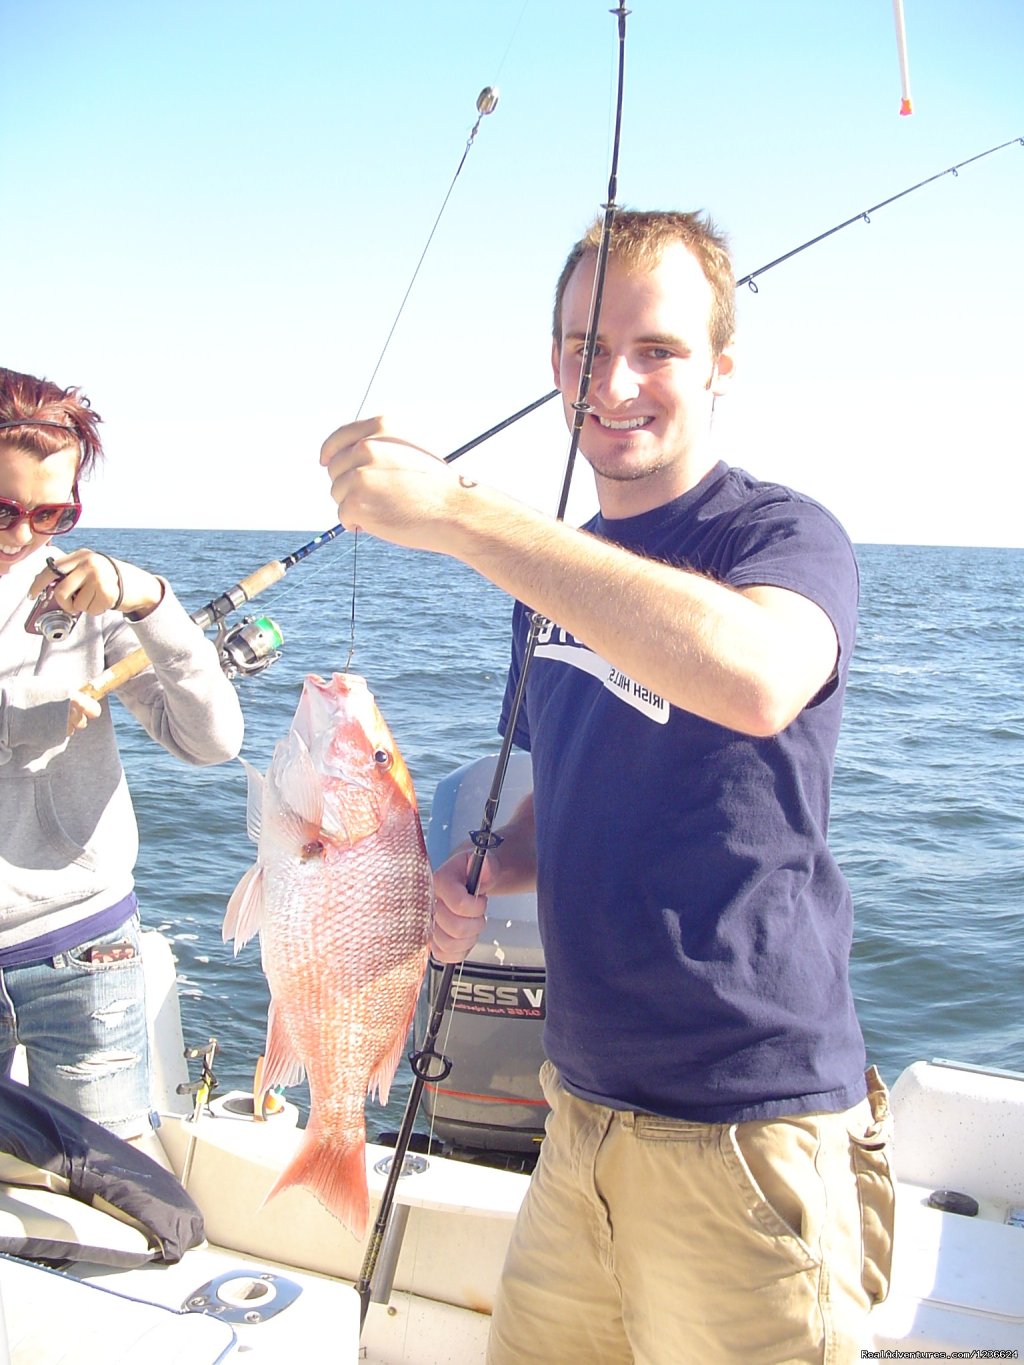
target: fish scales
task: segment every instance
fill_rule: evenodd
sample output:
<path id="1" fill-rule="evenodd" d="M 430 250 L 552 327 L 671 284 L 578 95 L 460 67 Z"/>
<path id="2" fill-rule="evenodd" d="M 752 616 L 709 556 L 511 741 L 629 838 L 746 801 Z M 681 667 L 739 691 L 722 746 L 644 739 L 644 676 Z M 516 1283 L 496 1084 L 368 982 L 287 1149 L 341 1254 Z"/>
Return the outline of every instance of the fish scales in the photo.
<path id="1" fill-rule="evenodd" d="M 250 770 L 249 825 L 260 847 L 257 863 L 243 878 L 229 904 L 223 933 L 239 948 L 258 929 L 271 998 L 262 1091 L 309 1076 L 311 1109 L 302 1147 L 267 1197 L 295 1184 L 305 1185 L 357 1236 L 363 1235 L 368 1217 L 364 1105 L 367 1092 L 377 1092 L 384 1103 L 404 1047 L 426 965 L 433 903 L 430 870 L 409 773 L 363 679 L 336 674 L 328 684 L 312 674 L 306 680 L 289 736 L 278 745 L 265 780 Z"/>

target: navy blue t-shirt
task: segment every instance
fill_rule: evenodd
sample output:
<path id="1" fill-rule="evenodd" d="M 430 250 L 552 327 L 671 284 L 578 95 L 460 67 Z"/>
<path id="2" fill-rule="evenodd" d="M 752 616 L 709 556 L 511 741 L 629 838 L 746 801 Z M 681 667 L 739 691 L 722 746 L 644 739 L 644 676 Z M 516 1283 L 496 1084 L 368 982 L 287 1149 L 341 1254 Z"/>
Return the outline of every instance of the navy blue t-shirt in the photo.
<path id="1" fill-rule="evenodd" d="M 847 974 L 853 922 L 850 890 L 827 846 L 830 788 L 845 685 L 856 629 L 858 574 L 852 546 L 838 522 L 817 502 L 719 463 L 695 488 L 667 505 L 637 517 L 608 521 L 598 516 L 585 529 L 624 547 L 738 587 L 769 585 L 794 590 L 820 605 L 834 624 L 841 647 L 836 675 L 780 736 L 748 737 L 670 705 L 551 623 L 541 632 L 514 740 L 532 753 L 538 848 L 538 907 L 548 980 L 545 1049 L 571 1091 L 598 1103 L 700 1122 L 728 1122 L 848 1108 L 864 1097 L 864 1047 Z M 500 728 L 505 729 L 529 627 L 529 608 L 515 604 L 513 656 Z"/>

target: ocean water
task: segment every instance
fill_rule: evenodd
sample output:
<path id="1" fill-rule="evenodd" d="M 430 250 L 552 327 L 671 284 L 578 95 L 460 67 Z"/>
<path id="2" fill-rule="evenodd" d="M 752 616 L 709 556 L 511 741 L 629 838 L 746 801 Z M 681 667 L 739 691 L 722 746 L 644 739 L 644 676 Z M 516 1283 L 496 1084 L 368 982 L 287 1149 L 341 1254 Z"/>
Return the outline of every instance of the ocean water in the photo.
<path id="1" fill-rule="evenodd" d="M 890 1084 L 910 1061 L 934 1056 L 1024 1070 L 1024 550 L 867 545 L 858 547 L 862 578 L 861 622 L 834 782 L 831 842 L 852 886 L 857 909 L 852 980 L 870 1057 Z M 237 683 L 246 719 L 245 757 L 262 770 L 289 725 L 304 674 L 351 667 L 366 676 L 415 780 L 425 826 L 436 784 L 449 770 L 498 747 L 496 727 L 508 654 L 509 599 L 462 565 L 347 534 L 309 556 L 246 609 L 275 619 L 285 638 L 282 658 L 265 673 Z M 177 958 L 183 1027 L 189 1045 L 217 1036 L 219 1088 L 250 1088 L 254 1060 L 263 1050 L 268 995 L 255 940 L 235 958 L 219 932 L 227 899 L 255 853 L 245 834 L 245 780 L 240 763 L 192 770 L 171 759 L 115 704 L 119 738 L 140 827 L 137 888 L 145 924 L 167 933 Z M 295 551 L 309 538 L 298 532 L 94 531 L 68 537 L 165 574 L 189 610 L 195 610 L 262 564 Z M 400 1073 L 388 1110 L 368 1109 L 369 1131 L 397 1126 L 408 1088 Z M 301 1087 L 289 1095 L 304 1108 L 308 1098 Z"/>

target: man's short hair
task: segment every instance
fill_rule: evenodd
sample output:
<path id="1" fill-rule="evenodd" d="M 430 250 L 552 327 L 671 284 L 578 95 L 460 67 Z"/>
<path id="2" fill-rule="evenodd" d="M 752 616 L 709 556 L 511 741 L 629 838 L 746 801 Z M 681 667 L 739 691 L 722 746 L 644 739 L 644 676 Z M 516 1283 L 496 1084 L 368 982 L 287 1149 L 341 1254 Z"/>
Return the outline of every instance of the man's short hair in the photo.
<path id="1" fill-rule="evenodd" d="M 681 243 L 694 255 L 711 287 L 713 297 L 709 325 L 709 335 L 713 355 L 716 359 L 733 338 L 735 330 L 735 279 L 726 239 L 707 215 L 697 212 L 618 210 L 612 220 L 609 256 L 632 269 L 649 270 L 659 262 L 666 247 L 675 242 Z M 567 284 L 576 267 L 585 256 L 598 254 L 604 215 L 595 220 L 569 253 L 556 285 L 553 320 L 553 333 L 556 346 L 561 344 L 562 304 Z"/>

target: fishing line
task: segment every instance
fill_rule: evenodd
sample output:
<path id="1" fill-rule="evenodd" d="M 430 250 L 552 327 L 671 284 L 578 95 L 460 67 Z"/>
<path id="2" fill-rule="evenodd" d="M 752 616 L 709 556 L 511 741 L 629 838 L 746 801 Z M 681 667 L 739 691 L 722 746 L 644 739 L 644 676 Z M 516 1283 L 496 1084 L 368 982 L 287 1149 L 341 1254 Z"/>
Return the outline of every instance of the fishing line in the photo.
<path id="1" fill-rule="evenodd" d="M 359 537 L 357 532 L 353 539 L 352 574 L 350 614 L 350 633 L 348 654 L 342 671 L 346 674 L 349 670 L 355 653 L 356 641 L 356 606 L 357 594 Z"/>
<path id="2" fill-rule="evenodd" d="M 495 75 L 495 82 L 501 77 L 508 57 L 518 33 L 530 2 L 529 0 L 524 1 L 503 54 L 499 62 Z"/>
<path id="3" fill-rule="evenodd" d="M 357 409 L 354 420 L 359 420 L 414 286 L 448 203 L 474 143 L 483 119 L 494 111 L 498 102 L 499 94 L 496 87 L 486 86 L 478 95 L 476 103 L 477 118 L 471 129 L 461 157 L 419 257 Z M 357 591 L 357 580 L 353 576 L 351 607 L 351 632 L 349 654 L 345 670 L 347 672 L 355 651 L 355 626 Z M 359 534 L 357 529 L 354 537 L 357 543 Z"/>
<path id="4" fill-rule="evenodd" d="M 495 110 L 500 95 L 496 87 L 487 86 L 480 92 L 476 102 L 477 118 L 471 129 L 462 155 L 409 282 L 356 412 L 355 420 L 359 419 L 395 332 L 444 212 L 470 152 L 483 119 Z"/>
<path id="5" fill-rule="evenodd" d="M 328 556 L 318 561 L 301 579 L 293 578 L 285 581 L 277 591 L 270 593 L 267 605 L 273 607 L 284 601 L 296 592 L 308 592 L 310 584 L 334 567 Z M 341 553 L 344 544 L 337 546 L 335 553 Z"/>

